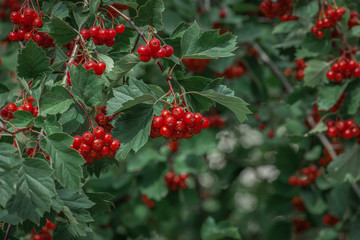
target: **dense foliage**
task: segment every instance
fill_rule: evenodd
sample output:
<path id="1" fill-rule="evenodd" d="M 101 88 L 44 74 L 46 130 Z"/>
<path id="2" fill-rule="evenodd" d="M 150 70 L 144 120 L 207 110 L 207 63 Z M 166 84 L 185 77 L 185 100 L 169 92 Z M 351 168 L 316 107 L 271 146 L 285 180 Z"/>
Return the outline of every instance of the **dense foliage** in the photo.
<path id="1" fill-rule="evenodd" d="M 360 86 L 356 79 L 360 76 L 360 59 L 357 47 L 360 35 L 360 24 L 357 11 L 360 6 L 355 1 L 301 0 L 265 0 L 261 1 L 231 0 L 200 1 L 192 0 L 171 1 L 155 0 L 94 0 L 86 1 L 3 0 L 0 11 L 0 114 L 0 235 L 5 239 L 100 239 L 202 239 L 206 240 L 227 239 L 307 239 L 326 240 L 339 239 L 358 240 L 360 236 L 359 200 L 360 190 L 357 183 L 360 179 L 359 151 L 360 135 L 358 110 L 360 106 Z"/>

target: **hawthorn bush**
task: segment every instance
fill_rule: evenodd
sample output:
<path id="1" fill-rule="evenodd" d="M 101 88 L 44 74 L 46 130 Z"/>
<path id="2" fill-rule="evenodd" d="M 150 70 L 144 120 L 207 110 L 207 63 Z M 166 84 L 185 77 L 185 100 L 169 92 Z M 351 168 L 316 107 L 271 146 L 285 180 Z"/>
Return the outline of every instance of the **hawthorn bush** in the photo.
<path id="1" fill-rule="evenodd" d="M 360 24 L 357 11 L 360 6 L 355 1 L 301 0 L 273 0 L 253 1 L 247 0 L 183 1 L 143 0 L 87 0 L 81 1 L 3 0 L 0 11 L 0 108 L 0 232 L 3 239 L 47 240 L 52 239 L 177 239 L 181 240 L 254 239 L 358 240 L 360 236 L 359 199 L 360 159 L 359 98 L 360 58 L 357 47 L 360 35 Z"/>

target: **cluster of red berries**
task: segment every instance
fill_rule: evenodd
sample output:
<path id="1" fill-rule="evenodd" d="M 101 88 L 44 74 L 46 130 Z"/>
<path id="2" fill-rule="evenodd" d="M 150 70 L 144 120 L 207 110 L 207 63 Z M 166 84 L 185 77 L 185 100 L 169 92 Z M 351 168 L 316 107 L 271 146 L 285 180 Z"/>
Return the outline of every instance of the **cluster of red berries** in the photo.
<path id="1" fill-rule="evenodd" d="M 350 14 L 350 18 L 348 22 L 348 26 L 350 30 L 351 29 L 355 26 L 359 24 L 359 16 L 357 12 L 355 11 L 353 11 L 349 10 Z"/>
<path id="2" fill-rule="evenodd" d="M 244 64 L 243 64 L 242 60 L 239 60 L 234 66 L 230 66 L 226 68 L 226 70 L 222 73 L 215 72 L 215 76 L 220 77 L 224 77 L 228 79 L 238 78 L 245 74 L 247 70 Z"/>
<path id="3" fill-rule="evenodd" d="M 317 39 L 323 38 L 324 34 L 323 29 L 325 28 L 329 29 L 335 26 L 337 22 L 342 20 L 343 15 L 346 13 L 346 9 L 343 7 L 338 8 L 334 8 L 334 7 L 329 5 L 328 9 L 325 12 L 326 17 L 317 21 L 315 27 L 314 25 L 311 29 L 311 33 L 315 35 Z"/>
<path id="4" fill-rule="evenodd" d="M 82 136 L 76 135 L 72 144 L 70 147 L 78 151 L 83 156 L 86 161 L 86 164 L 93 164 L 94 160 L 98 160 L 105 157 L 109 157 L 111 158 L 115 156 L 117 151 L 120 147 L 120 142 L 118 139 L 114 139 L 110 133 L 105 133 L 104 127 L 98 126 L 93 129 L 93 133 L 89 132 L 85 132 Z"/>
<path id="5" fill-rule="evenodd" d="M 309 167 L 301 169 L 301 172 L 302 176 L 300 177 L 295 176 L 291 176 L 288 181 L 290 185 L 296 186 L 307 187 L 311 184 L 309 183 L 314 183 L 317 177 L 321 175 L 321 173 L 315 165 L 310 165 Z"/>
<path id="6" fill-rule="evenodd" d="M 147 45 L 141 45 L 137 48 L 137 52 L 139 55 L 140 60 L 143 62 L 149 62 L 152 58 L 157 59 L 159 58 L 170 57 L 173 55 L 174 51 L 173 47 L 169 45 L 164 45 L 166 46 L 161 47 L 161 42 L 156 38 L 152 38 Z"/>
<path id="7" fill-rule="evenodd" d="M 328 128 L 326 132 L 327 136 L 330 138 L 334 138 L 338 137 L 339 138 L 350 139 L 354 137 L 356 137 L 355 138 L 359 136 L 360 132 L 359 126 L 351 119 L 349 119 L 345 121 L 343 120 L 335 121 L 331 119 L 329 119 L 324 123 L 326 124 Z"/>
<path id="8" fill-rule="evenodd" d="M 106 7 L 108 17 L 112 18 L 116 18 L 118 14 L 115 10 L 113 10 L 109 5 L 107 6 Z M 129 6 L 118 4 L 113 4 L 110 6 L 112 6 L 117 9 L 126 10 L 130 7 Z"/>
<path id="9" fill-rule="evenodd" d="M 165 182 L 167 187 L 172 191 L 176 191 L 179 189 L 183 189 L 187 188 L 186 179 L 187 179 L 189 175 L 188 174 L 184 174 L 176 175 L 173 171 L 169 172 L 165 175 Z"/>
<path id="10" fill-rule="evenodd" d="M 15 11 L 11 13 L 10 18 L 13 23 L 18 25 L 18 31 L 10 32 L 8 37 L 12 41 L 21 41 L 25 40 L 28 41 L 32 39 L 40 46 L 42 46 L 46 48 L 50 47 L 54 45 L 54 40 L 48 34 L 35 30 L 34 28 L 41 28 L 43 23 L 40 15 L 34 10 L 29 7 L 20 13 Z"/>
<path id="11" fill-rule="evenodd" d="M 189 112 L 185 113 L 184 109 L 181 107 L 174 107 L 171 112 L 168 110 L 163 110 L 160 116 L 154 116 L 151 127 L 150 137 L 155 138 L 163 136 L 166 139 L 172 139 L 173 141 L 177 141 L 183 138 L 187 139 L 191 137 L 195 134 L 200 134 L 201 130 L 209 127 L 210 123 L 209 119 L 207 117 L 203 117 L 200 113 L 193 113 Z"/>
<path id="12" fill-rule="evenodd" d="M 114 38 L 119 34 L 123 33 L 125 31 L 125 27 L 123 24 L 119 24 L 114 28 L 116 29 L 112 28 L 107 29 L 96 27 L 98 26 L 92 26 L 89 30 L 87 29 L 83 29 L 79 32 L 85 40 L 89 39 L 91 37 L 92 40 L 95 45 L 104 45 L 104 44 L 109 47 L 113 46 L 115 42 Z"/>
<path id="13" fill-rule="evenodd" d="M 4 0 L 1 5 L 0 14 L 0 19 L 5 20 L 8 18 L 8 12 L 6 11 L 8 8 L 9 12 L 18 11 L 20 8 L 20 1 L 18 0 Z"/>
<path id="14" fill-rule="evenodd" d="M 328 148 L 324 148 L 323 152 L 324 156 L 325 157 L 321 157 L 318 162 L 320 166 L 325 166 L 329 164 L 333 159 L 327 149 Z M 336 141 L 335 141 L 331 143 L 331 144 L 337 156 L 338 155 L 343 154 L 344 152 L 343 146 L 342 142 Z"/>
<path id="15" fill-rule="evenodd" d="M 143 203 L 149 207 L 150 208 L 154 208 L 155 204 L 155 202 L 150 199 L 147 195 L 142 194 L 142 197 L 141 198 Z"/>
<path id="16" fill-rule="evenodd" d="M 1 115 L 3 119 L 8 120 L 6 119 L 10 120 L 14 118 L 13 113 L 20 110 L 22 111 L 26 111 L 32 113 L 35 117 L 38 115 L 39 109 L 38 107 L 34 107 L 32 103 L 35 101 L 33 97 L 32 98 L 31 96 L 27 98 L 24 104 L 18 107 L 13 103 L 8 103 L 8 105 L 7 106 L 2 108 L 0 112 Z"/>
<path id="17" fill-rule="evenodd" d="M 303 219 L 299 218 L 295 218 L 292 220 L 294 227 L 294 229 L 296 233 L 300 233 L 305 231 L 311 227 L 311 224 L 307 221 Z"/>
<path id="18" fill-rule="evenodd" d="M 260 7 L 261 11 L 265 14 L 266 17 L 272 19 L 278 16 L 281 21 L 286 21 L 297 20 L 297 17 L 293 15 L 288 13 L 291 12 L 293 8 L 292 1 L 290 0 L 279 0 L 275 1 L 269 0 L 265 0 L 261 2 Z"/>
<path id="19" fill-rule="evenodd" d="M 340 83 L 345 79 L 351 78 L 352 76 L 356 77 L 360 77 L 360 64 L 359 64 L 353 59 L 346 59 L 338 61 L 332 64 L 331 69 L 327 71 L 326 75 L 328 79 L 336 83 Z"/>
<path id="20" fill-rule="evenodd" d="M 98 113 L 95 117 L 95 121 L 98 125 L 103 127 L 105 130 L 105 132 L 112 132 L 110 131 L 114 128 L 110 123 L 116 116 L 120 114 L 121 113 L 117 113 L 110 116 L 106 116 L 107 112 L 106 110 L 106 106 L 102 106 L 104 107 L 97 107 L 97 111 Z"/>
<path id="21" fill-rule="evenodd" d="M 292 205 L 300 212 L 302 212 L 306 211 L 306 208 L 304 204 L 302 199 L 299 197 L 293 197 L 292 201 Z"/>
<path id="22" fill-rule="evenodd" d="M 340 220 L 334 216 L 330 213 L 326 214 L 322 219 L 323 223 L 329 226 L 333 226 L 337 224 Z"/>
<path id="23" fill-rule="evenodd" d="M 57 226 L 47 220 L 46 226 L 44 227 L 43 228 L 40 233 L 37 233 L 34 228 L 31 232 L 32 236 L 32 237 L 27 240 L 52 240 L 51 230 L 52 232 L 56 227 Z"/>
<path id="24" fill-rule="evenodd" d="M 187 68 L 190 72 L 199 73 L 203 73 L 208 65 L 210 63 L 211 59 L 183 59 L 182 62 Z"/>
<path id="25" fill-rule="evenodd" d="M 297 81 L 301 81 L 305 76 L 304 71 L 305 70 L 307 66 L 305 61 L 302 58 L 295 61 L 295 69 L 296 73 L 295 78 Z"/>

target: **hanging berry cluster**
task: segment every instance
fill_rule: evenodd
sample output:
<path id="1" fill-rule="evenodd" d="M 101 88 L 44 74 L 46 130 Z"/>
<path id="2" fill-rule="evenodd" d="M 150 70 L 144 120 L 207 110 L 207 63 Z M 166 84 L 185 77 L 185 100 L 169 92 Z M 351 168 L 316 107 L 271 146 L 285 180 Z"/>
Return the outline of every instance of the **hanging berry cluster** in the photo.
<path id="1" fill-rule="evenodd" d="M 261 11 L 265 14 L 266 17 L 272 19 L 278 16 L 281 21 L 286 21 L 297 20 L 297 17 L 292 15 L 292 11 L 293 7 L 292 2 L 291 0 L 279 0 L 275 1 L 269 0 L 265 0 L 261 2 L 260 7 Z"/>
<path id="2" fill-rule="evenodd" d="M 304 59 L 301 58 L 301 59 L 296 60 L 295 63 L 295 69 L 296 73 L 295 78 L 297 81 L 301 81 L 305 76 L 304 71 L 305 70 L 307 66 L 304 60 Z"/>
<path id="3" fill-rule="evenodd" d="M 243 60 L 239 60 L 234 66 L 230 66 L 226 68 L 226 70 L 222 73 L 215 72 L 215 76 L 220 77 L 224 77 L 228 79 L 238 78 L 245 74 L 247 70 L 245 66 L 242 61 Z"/>
<path id="4" fill-rule="evenodd" d="M 330 213 L 326 214 L 322 219 L 323 223 L 329 226 L 333 226 L 337 224 L 340 220 L 334 216 Z"/>
<path id="5" fill-rule="evenodd" d="M 96 160 L 106 157 L 112 158 L 116 155 L 116 151 L 120 148 L 120 140 L 114 139 L 110 133 L 106 133 L 103 127 L 99 126 L 93 129 L 93 133 L 89 132 L 85 132 L 82 136 L 77 135 L 74 138 L 73 144 L 69 147 L 78 151 L 83 156 L 86 161 L 86 164 L 92 164 Z"/>
<path id="6" fill-rule="evenodd" d="M 56 225 L 47 220 L 47 222 L 45 228 L 44 226 L 40 233 L 37 233 L 34 228 L 31 232 L 32 237 L 27 240 L 52 240 L 52 236 L 51 232 L 56 228 Z"/>
<path id="7" fill-rule="evenodd" d="M 351 78 L 352 76 L 356 77 L 360 77 L 360 65 L 353 59 L 346 59 L 348 58 L 341 60 L 332 64 L 331 69 L 327 71 L 326 75 L 328 79 L 336 83 L 340 83 L 345 79 Z"/>
<path id="8" fill-rule="evenodd" d="M 359 24 L 359 16 L 357 12 L 355 11 L 353 11 L 349 10 L 350 14 L 350 18 L 348 22 L 348 26 L 350 30 L 351 29 L 355 26 Z"/>
<path id="9" fill-rule="evenodd" d="M 38 115 L 39 109 L 38 107 L 34 107 L 32 103 L 35 101 L 33 97 L 29 96 L 24 102 L 24 104 L 18 107 L 17 107 L 15 103 L 8 103 L 8 105 L 7 106 L 2 108 L 0 113 L 3 119 L 6 120 L 10 120 L 14 118 L 13 113 L 17 111 L 26 111 L 32 113 L 35 117 Z"/>
<path id="10" fill-rule="evenodd" d="M 39 31 L 34 28 L 41 28 L 43 23 L 41 16 L 41 12 L 40 14 L 36 11 L 31 8 L 27 8 L 24 10 L 22 9 L 18 12 L 15 11 L 11 13 L 10 18 L 12 22 L 17 25 L 17 31 L 9 32 L 9 39 L 12 41 L 20 41 L 33 39 L 38 45 L 47 48 L 54 46 L 54 40 L 47 34 Z"/>
<path id="11" fill-rule="evenodd" d="M 359 137 L 360 131 L 359 126 L 351 119 L 345 120 L 347 121 L 342 120 L 336 121 L 330 119 L 325 122 L 328 128 L 326 132 L 327 136 L 330 138 L 341 138 L 348 139 L 355 138 Z"/>
<path id="12" fill-rule="evenodd" d="M 299 212 L 303 212 L 306 211 L 306 208 L 301 198 L 297 196 L 298 197 L 294 197 L 292 200 L 292 204 Z"/>
<path id="13" fill-rule="evenodd" d="M 210 63 L 211 59 L 183 59 L 182 62 L 187 68 L 190 72 L 199 73 L 203 73 L 208 65 Z"/>
<path id="14" fill-rule="evenodd" d="M 299 177 L 295 176 L 291 176 L 289 179 L 289 184 L 294 186 L 307 187 L 311 184 L 309 183 L 314 183 L 317 177 L 320 176 L 321 173 L 315 165 L 310 165 L 309 167 L 301 169 L 301 174 L 303 175 Z"/>
<path id="15" fill-rule="evenodd" d="M 307 221 L 303 219 L 299 218 L 295 218 L 291 221 L 293 222 L 294 229 L 296 233 L 300 233 L 305 231 L 311 227 L 311 224 Z"/>
<path id="16" fill-rule="evenodd" d="M 8 13 L 15 11 L 18 11 L 20 8 L 20 1 L 18 0 L 4 0 L 1 5 L 0 14 L 0 19 L 5 20 L 8 18 Z"/>
<path id="17" fill-rule="evenodd" d="M 152 58 L 157 59 L 159 58 L 170 57 L 173 55 L 174 51 L 173 47 L 169 45 L 164 45 L 166 46 L 161 47 L 161 42 L 156 38 L 152 38 L 147 45 L 141 45 L 137 48 L 137 52 L 139 55 L 140 60 L 143 62 L 149 62 Z"/>
<path id="18" fill-rule="evenodd" d="M 174 107 L 171 112 L 168 110 L 163 110 L 160 116 L 154 116 L 151 127 L 150 137 L 155 138 L 163 136 L 166 139 L 172 139 L 173 141 L 177 141 L 183 138 L 187 139 L 191 137 L 195 134 L 200 134 L 201 130 L 209 127 L 210 123 L 209 119 L 207 117 L 203 117 L 200 113 L 193 113 L 189 112 L 185 113 L 184 109 L 181 107 Z"/>
<path id="19" fill-rule="evenodd" d="M 329 4 L 328 3 L 328 7 L 325 13 L 325 17 L 324 14 L 319 14 L 319 18 L 317 22 L 316 21 L 316 25 L 311 28 L 311 33 L 313 34 L 319 39 L 323 38 L 324 34 L 323 28 L 324 29 L 329 29 L 334 27 L 338 21 L 341 21 L 344 14 L 345 14 L 346 10 L 344 7 L 336 8 Z"/>
<path id="20" fill-rule="evenodd" d="M 188 174 L 184 174 L 176 175 L 173 171 L 169 172 L 165 175 L 165 182 L 167 187 L 172 191 L 176 191 L 179 189 L 183 189 L 187 188 L 186 179 L 188 178 Z"/>
<path id="21" fill-rule="evenodd" d="M 103 127 L 106 133 L 107 132 L 112 132 L 110 131 L 114 128 L 110 123 L 119 113 L 114 114 L 110 116 L 106 116 L 107 112 L 106 110 L 106 106 L 102 107 L 97 107 L 97 111 L 98 113 L 95 117 L 95 121 L 98 125 Z"/>
<path id="22" fill-rule="evenodd" d="M 123 24 L 119 24 L 114 28 L 116 29 L 112 28 L 107 29 L 103 28 L 99 28 L 98 26 L 92 26 L 89 30 L 87 29 L 83 29 L 79 32 L 85 40 L 89 39 L 91 37 L 92 40 L 95 45 L 104 45 L 104 44 L 109 47 L 113 46 L 115 42 L 115 37 L 119 34 L 123 33 L 125 31 L 125 27 Z"/>

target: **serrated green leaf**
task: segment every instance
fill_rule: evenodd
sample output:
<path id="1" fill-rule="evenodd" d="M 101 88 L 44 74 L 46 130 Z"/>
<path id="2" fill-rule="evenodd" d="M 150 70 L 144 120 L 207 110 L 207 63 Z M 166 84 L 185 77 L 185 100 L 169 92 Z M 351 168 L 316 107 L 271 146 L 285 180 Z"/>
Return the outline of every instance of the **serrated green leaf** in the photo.
<path id="1" fill-rule="evenodd" d="M 351 86 L 349 89 L 348 96 L 347 98 L 349 99 L 348 108 L 348 114 L 352 115 L 357 113 L 360 106 L 360 85 L 356 84 L 355 86 Z"/>
<path id="2" fill-rule="evenodd" d="M 69 16 L 69 10 L 66 5 L 62 2 L 59 2 L 57 3 L 52 7 L 51 14 L 59 18 L 59 19 L 63 19 Z"/>
<path id="3" fill-rule="evenodd" d="M 311 60 L 307 62 L 307 67 L 304 72 L 305 75 L 304 80 L 304 86 L 312 87 L 313 88 L 319 86 L 322 82 L 326 81 L 326 70 L 330 64 L 326 62 L 319 60 Z"/>
<path id="4" fill-rule="evenodd" d="M 97 9 L 100 4 L 100 0 L 91 0 L 89 8 L 91 13 L 94 15 L 98 14 L 97 13 Z"/>
<path id="5" fill-rule="evenodd" d="M 356 37 L 360 37 L 360 26 L 354 26 L 349 32 L 350 36 Z"/>
<path id="6" fill-rule="evenodd" d="M 86 116 L 83 110 L 77 105 L 72 105 L 69 109 L 69 110 L 62 114 L 61 115 L 59 119 L 59 123 L 62 125 L 64 132 L 68 133 L 70 134 L 74 132 L 79 128 L 80 124 L 82 124 L 85 122 Z"/>
<path id="7" fill-rule="evenodd" d="M 120 87 L 113 89 L 113 93 L 114 97 L 109 100 L 107 106 L 107 110 L 109 114 L 113 114 L 124 110 L 134 106 L 141 103 L 148 101 L 154 101 L 157 99 L 155 93 L 152 92 L 146 84 L 141 81 L 133 79 L 129 79 L 129 85 L 124 85 Z"/>
<path id="8" fill-rule="evenodd" d="M 322 132 L 326 131 L 328 127 L 326 125 L 324 122 L 320 121 L 320 122 L 316 124 L 316 126 L 311 129 L 306 135 L 305 133 L 305 137 L 309 137 L 307 136 L 311 135 Z"/>
<path id="9" fill-rule="evenodd" d="M 12 198 L 9 201 L 6 208 L 9 212 L 10 215 L 14 215 L 22 219 L 22 221 L 27 219 L 37 224 L 38 224 L 40 219 L 46 211 L 50 211 L 51 202 L 51 198 L 55 196 L 55 185 L 52 177 L 53 172 L 49 164 L 45 160 L 34 158 L 29 158 L 23 161 L 21 168 L 19 170 L 19 175 L 20 179 L 16 186 L 16 195 Z"/>
<path id="10" fill-rule="evenodd" d="M 54 115 L 56 114 L 65 112 L 70 106 L 70 105 L 74 103 L 74 101 L 69 93 L 65 88 L 59 86 L 51 88 L 51 91 L 43 95 L 41 99 L 39 104 L 40 106 L 40 114 L 41 116 L 45 116 L 48 114 Z"/>
<path id="11" fill-rule="evenodd" d="M 315 1 L 307 0 L 303 0 L 305 1 L 300 1 L 295 3 L 293 11 L 293 15 L 297 16 L 300 18 L 304 18 L 309 19 L 313 17 L 318 13 L 319 9 L 319 3 Z"/>
<path id="12" fill-rule="evenodd" d="M 162 30 L 163 26 L 162 18 L 162 14 L 165 10 L 164 3 L 162 0 L 148 0 L 145 4 L 140 7 L 138 11 L 138 15 L 134 20 L 135 24 L 139 26 L 150 26 L 155 27 L 157 31 L 158 31 Z"/>
<path id="13" fill-rule="evenodd" d="M 359 147 L 355 146 L 351 149 L 349 149 L 344 153 L 340 155 L 329 164 L 327 168 L 328 172 L 328 176 L 332 178 L 337 180 L 340 183 L 345 182 L 349 182 L 353 183 L 359 180 L 360 180 L 360 170 L 358 167 L 358 159 L 360 159 L 360 154 Z"/>
<path id="14" fill-rule="evenodd" d="M 346 84 L 332 86 L 334 85 L 325 86 L 321 86 L 319 89 L 319 96 L 317 100 L 317 103 L 319 110 L 328 110 L 333 106 L 334 106 L 346 88 L 348 84 L 348 82 L 344 83 Z"/>
<path id="15" fill-rule="evenodd" d="M 64 21 L 56 17 L 54 17 L 49 24 L 49 30 L 50 28 L 49 34 L 55 41 L 55 43 L 60 45 L 64 45 L 74 40 L 78 34 L 76 30 Z"/>
<path id="16" fill-rule="evenodd" d="M 320 196 L 314 195 L 316 194 L 308 190 L 306 191 L 302 191 L 300 195 L 308 212 L 312 214 L 319 215 L 324 213 L 327 209 L 327 205 L 323 198 Z"/>
<path id="17" fill-rule="evenodd" d="M 51 66 L 52 69 L 55 70 L 59 69 L 60 67 L 64 66 L 64 65 L 69 59 L 61 49 L 58 45 L 55 45 L 55 56 L 53 64 Z"/>
<path id="18" fill-rule="evenodd" d="M 132 69 L 140 62 L 139 57 L 134 54 L 129 54 L 119 59 L 114 65 L 114 67 L 111 72 L 107 75 L 110 80 L 116 81 L 123 77 L 128 72 Z"/>
<path id="19" fill-rule="evenodd" d="M 7 102 L 9 94 L 9 90 L 8 87 L 3 84 L 0 83 L 0 106 L 2 106 Z"/>
<path id="20" fill-rule="evenodd" d="M 55 170 L 55 178 L 65 187 L 79 188 L 82 175 L 82 170 L 81 165 L 85 162 L 78 152 L 70 147 L 73 141 L 73 137 L 70 136 L 63 133 L 55 133 L 42 139 L 40 143 L 40 147 L 47 152 L 53 162 L 53 166 Z"/>
<path id="21" fill-rule="evenodd" d="M 86 71 L 85 68 L 80 65 L 76 67 L 73 65 L 69 67 L 72 86 L 72 92 L 75 99 L 84 103 L 88 106 L 95 106 L 99 104 L 101 100 L 102 90 L 102 83 L 99 77 L 96 76 L 93 70 Z"/>
<path id="22" fill-rule="evenodd" d="M 215 80 L 208 78 L 200 76 L 194 76 L 182 79 L 180 79 L 176 80 L 188 91 L 201 91 L 209 84 Z"/>
<path id="23" fill-rule="evenodd" d="M 50 59 L 46 55 L 43 49 L 36 44 L 33 40 L 29 40 L 26 45 L 25 49 L 22 49 L 18 57 L 18 66 L 17 68 L 18 72 L 18 76 L 24 78 L 33 79 L 37 77 L 42 74 L 51 72 L 50 63 Z"/>
<path id="24" fill-rule="evenodd" d="M 80 28 L 85 24 L 87 20 L 90 15 L 89 9 L 81 6 L 75 6 L 73 10 L 73 15 L 76 23 L 78 27 L 79 28 Z"/>
<path id="25" fill-rule="evenodd" d="M 111 207 L 115 206 L 111 200 L 116 196 L 114 196 L 108 193 L 104 193 L 98 192 L 96 193 L 86 193 L 86 194 L 89 198 L 89 200 L 96 204 L 90 208 L 92 209 L 89 210 L 92 215 L 96 214 L 100 214 L 108 212 L 111 212 Z"/>
<path id="26" fill-rule="evenodd" d="M 34 116 L 32 113 L 25 111 L 17 111 L 13 113 L 14 117 L 15 118 L 9 121 L 17 128 L 23 128 L 31 126 L 35 117 Z"/>
<path id="27" fill-rule="evenodd" d="M 287 33 L 293 31 L 298 27 L 299 23 L 296 21 L 286 21 L 288 22 L 283 22 L 276 25 L 273 30 L 272 33 L 273 34 L 283 33 Z"/>
<path id="28" fill-rule="evenodd" d="M 34 122 L 35 126 L 35 127 L 42 128 L 43 128 L 46 134 L 49 135 L 56 132 L 62 132 L 62 127 L 58 121 L 57 122 L 56 116 L 52 115 L 48 115 L 45 120 L 44 118 L 40 116 L 36 118 Z"/>
<path id="29" fill-rule="evenodd" d="M 215 220 L 211 217 L 208 217 L 204 223 L 202 225 L 201 230 L 201 234 L 202 240 L 214 240 L 226 238 L 237 239 L 241 239 L 241 237 L 237 228 L 228 224 L 216 224 Z"/>
<path id="30" fill-rule="evenodd" d="M 128 153 L 132 150 L 136 152 L 144 146 L 147 141 L 149 137 L 151 124 L 154 112 L 153 106 L 145 104 L 140 104 L 127 110 L 120 114 L 120 117 L 116 121 L 114 125 L 115 128 L 112 131 L 113 137 L 120 140 L 121 146 L 117 153 L 117 159 L 121 159 L 125 158 Z M 123 131 L 124 128 L 127 131 Z"/>
<path id="31" fill-rule="evenodd" d="M 199 25 L 195 22 L 184 32 L 181 42 L 182 59 L 194 58 L 207 59 L 214 59 L 224 57 L 230 57 L 234 55 L 232 52 L 237 49 L 236 42 L 236 37 L 230 33 L 226 33 L 220 36 L 218 30 L 211 30 L 205 31 L 200 33 Z"/>

